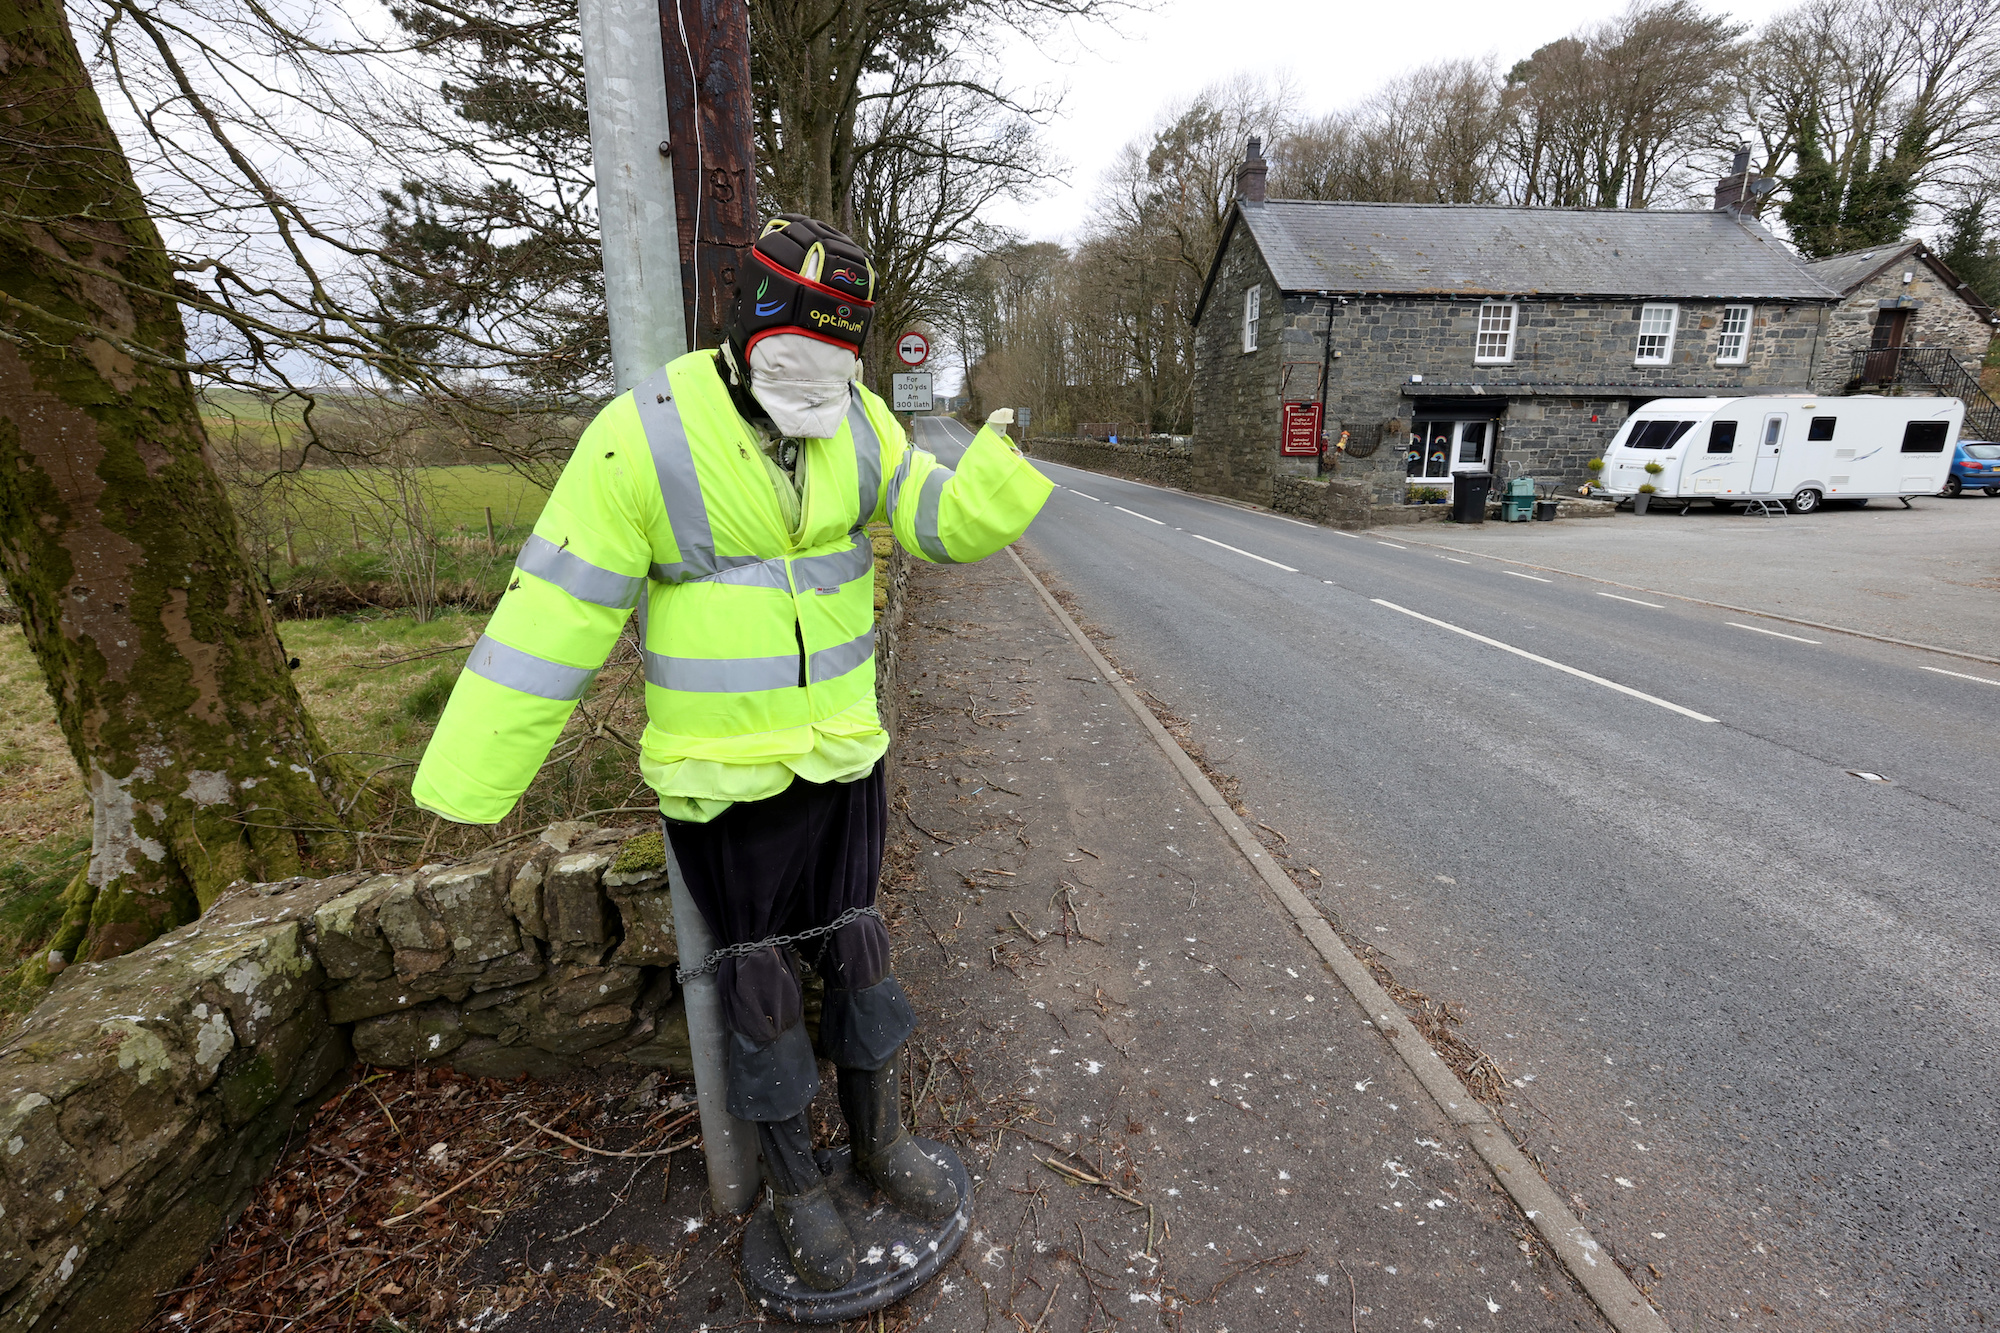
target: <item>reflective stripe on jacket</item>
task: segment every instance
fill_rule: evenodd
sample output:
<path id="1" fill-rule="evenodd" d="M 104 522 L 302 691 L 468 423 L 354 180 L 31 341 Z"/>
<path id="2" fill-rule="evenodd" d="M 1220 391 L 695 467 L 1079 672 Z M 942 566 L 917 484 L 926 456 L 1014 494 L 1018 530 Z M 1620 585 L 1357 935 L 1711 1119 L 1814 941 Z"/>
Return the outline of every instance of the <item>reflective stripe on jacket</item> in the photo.
<path id="1" fill-rule="evenodd" d="M 926 561 L 978 561 L 1021 535 L 1053 488 L 993 430 L 980 430 L 955 472 L 912 445 L 879 397 L 856 385 L 846 420 L 832 439 L 805 441 L 798 469 L 801 493 L 800 531 L 789 532 L 753 433 L 736 411 L 709 350 L 679 358 L 604 408 L 585 431 L 516 563 L 509 585 L 461 675 L 412 785 L 416 804 L 460 822 L 493 823 L 504 817 L 529 783 L 635 609 L 640 615 L 647 715 L 641 762 L 649 777 L 675 761 L 697 759 L 729 764 L 789 763 L 812 753 L 819 738 L 880 734 L 875 704 L 873 550 L 865 525 L 888 515 L 898 543 Z"/>

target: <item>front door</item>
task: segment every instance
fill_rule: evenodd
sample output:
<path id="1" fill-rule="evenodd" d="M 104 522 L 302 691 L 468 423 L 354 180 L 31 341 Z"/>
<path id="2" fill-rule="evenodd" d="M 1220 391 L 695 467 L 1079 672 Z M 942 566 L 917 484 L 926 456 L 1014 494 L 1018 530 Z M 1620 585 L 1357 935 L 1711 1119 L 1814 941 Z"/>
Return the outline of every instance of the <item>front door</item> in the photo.
<path id="1" fill-rule="evenodd" d="M 1406 462 L 1407 475 L 1411 481 L 1448 481 L 1455 473 L 1489 467 L 1489 452 L 1498 424 L 1488 419 L 1470 420 L 1423 419 L 1416 422 Z"/>
<path id="2" fill-rule="evenodd" d="M 1879 309 L 1872 331 L 1870 347 L 1863 378 L 1866 383 L 1892 383 L 1897 379 L 1899 354 L 1904 345 L 1904 334 L 1911 311 L 1907 308 Z"/>
<path id="3" fill-rule="evenodd" d="M 1752 494 L 1767 494 L 1774 487 L 1787 419 L 1781 415 L 1771 415 L 1765 419 L 1761 436 L 1750 489 Z"/>

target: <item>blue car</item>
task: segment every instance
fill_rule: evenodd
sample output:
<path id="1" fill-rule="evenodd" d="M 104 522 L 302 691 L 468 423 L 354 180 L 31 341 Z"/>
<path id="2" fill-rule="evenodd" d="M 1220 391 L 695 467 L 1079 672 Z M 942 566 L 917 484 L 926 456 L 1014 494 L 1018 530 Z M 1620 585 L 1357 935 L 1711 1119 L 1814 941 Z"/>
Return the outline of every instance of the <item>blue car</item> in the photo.
<path id="1" fill-rule="evenodd" d="M 1946 481 L 1943 494 L 1956 497 L 1969 488 L 1981 488 L 1989 498 L 2000 494 L 2000 443 L 1977 441 L 1961 441 L 1957 447 L 1950 474 Z"/>

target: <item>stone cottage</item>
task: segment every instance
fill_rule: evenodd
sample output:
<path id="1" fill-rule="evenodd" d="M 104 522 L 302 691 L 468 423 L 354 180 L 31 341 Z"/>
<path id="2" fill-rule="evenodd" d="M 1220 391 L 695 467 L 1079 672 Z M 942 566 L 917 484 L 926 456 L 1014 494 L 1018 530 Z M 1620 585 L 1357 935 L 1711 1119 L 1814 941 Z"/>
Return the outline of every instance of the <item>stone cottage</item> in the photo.
<path id="1" fill-rule="evenodd" d="M 1907 357 L 1897 354 L 1905 349 L 1947 353 L 1963 372 L 1976 379 L 2000 318 L 1920 240 L 1904 241 L 1834 256 L 1805 265 L 1813 275 L 1843 298 L 1830 312 L 1814 386 L 1820 393 L 1911 380 L 1955 393 L 1958 386 L 1945 383 L 1949 369 L 1938 356 Z M 1932 380 L 1926 373 L 1934 369 L 1948 372 Z"/>
<path id="2" fill-rule="evenodd" d="M 1574 486 L 1635 405 L 1660 397 L 1805 390 L 1818 382 L 1824 317 L 1840 297 L 1765 229 L 1733 209 L 1740 181 L 1725 181 L 1714 210 L 1638 211 L 1266 200 L 1263 162 L 1254 139 L 1197 311 L 1192 489 L 1270 504 L 1287 477 L 1312 477 L 1320 468 L 1310 415 L 1325 380 L 1325 438 L 1347 444 L 1327 454 L 1329 472 L 1378 504 L 1401 502 L 1411 486 L 1451 489 L 1453 474 L 1478 465 Z"/>

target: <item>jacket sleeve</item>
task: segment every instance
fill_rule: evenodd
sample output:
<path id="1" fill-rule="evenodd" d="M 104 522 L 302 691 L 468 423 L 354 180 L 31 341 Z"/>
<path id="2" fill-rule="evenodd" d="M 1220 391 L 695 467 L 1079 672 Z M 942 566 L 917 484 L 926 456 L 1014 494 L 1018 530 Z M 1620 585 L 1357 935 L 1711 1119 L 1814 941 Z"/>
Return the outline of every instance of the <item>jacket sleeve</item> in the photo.
<path id="1" fill-rule="evenodd" d="M 418 806 L 456 822 L 487 825 L 503 819 L 529 785 L 644 594 L 651 553 L 635 481 L 654 475 L 629 394 L 610 404 L 583 434 L 516 562 L 506 590 L 466 663 L 415 776 L 411 795 Z"/>
<path id="2" fill-rule="evenodd" d="M 982 559 L 1022 536 L 1052 492 L 1054 484 L 1038 473 L 1007 438 L 989 425 L 982 426 L 964 452 L 957 469 L 945 467 L 931 454 L 906 443 L 887 488 L 887 507 L 895 537 L 907 551 L 932 562 L 966 563 Z"/>

